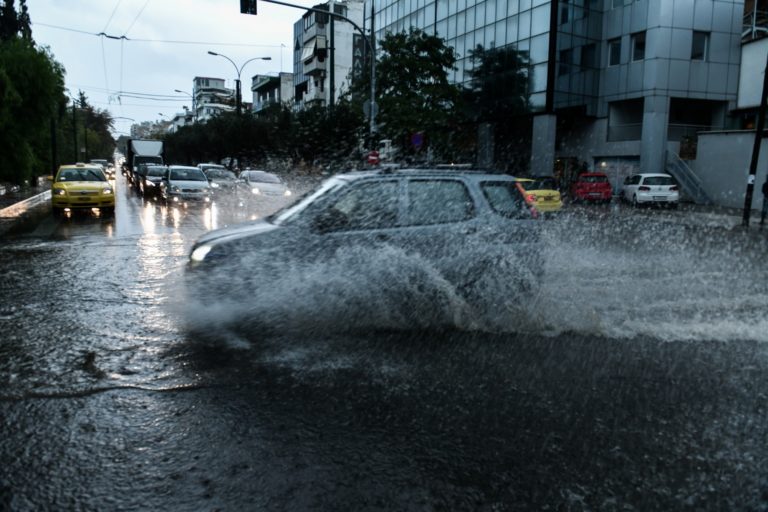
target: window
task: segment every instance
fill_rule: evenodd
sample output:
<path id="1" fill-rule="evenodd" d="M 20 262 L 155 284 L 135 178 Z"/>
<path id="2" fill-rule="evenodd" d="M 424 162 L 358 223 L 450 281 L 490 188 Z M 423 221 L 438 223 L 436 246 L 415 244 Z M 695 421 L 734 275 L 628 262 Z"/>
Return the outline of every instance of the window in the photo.
<path id="1" fill-rule="evenodd" d="M 646 36 L 646 32 L 640 32 L 632 35 L 631 41 L 632 47 L 632 61 L 637 61 L 645 59 Z"/>
<path id="2" fill-rule="evenodd" d="M 570 14 L 570 10 L 571 6 L 569 4 L 569 0 L 561 0 L 560 7 L 560 23 L 565 24 L 569 22 L 571 17 Z"/>
<path id="3" fill-rule="evenodd" d="M 558 76 L 569 74 L 571 72 L 572 56 L 573 53 L 571 49 L 560 50 L 559 66 L 558 71 Z"/>
<path id="4" fill-rule="evenodd" d="M 498 182 L 482 182 L 481 187 L 486 199 L 494 212 L 504 217 L 511 218 L 530 218 L 530 213 L 526 207 L 523 197 L 514 182 L 506 181 L 500 181 Z"/>
<path id="5" fill-rule="evenodd" d="M 708 32 L 694 31 L 692 39 L 691 60 L 708 61 L 708 46 L 709 34 Z"/>
<path id="6" fill-rule="evenodd" d="M 323 226 L 326 231 L 339 231 L 363 229 L 378 229 L 392 227 L 396 224 L 398 209 L 398 182 L 393 180 L 376 182 L 364 183 L 352 187 L 342 198 L 335 202 L 321 214 L 322 222 L 327 223 Z"/>
<path id="7" fill-rule="evenodd" d="M 620 7 L 624 5 L 624 0 L 612 0 L 612 8 L 615 8 Z"/>
<path id="8" fill-rule="evenodd" d="M 472 217 L 474 213 L 472 200 L 465 185 L 459 181 L 451 180 L 411 180 L 409 184 L 408 224 L 413 225 L 425 225 L 463 221 Z"/>
<path id="9" fill-rule="evenodd" d="M 619 65 L 621 57 L 621 40 L 622 39 L 619 38 L 608 41 L 609 57 L 609 66 Z"/>
<path id="10" fill-rule="evenodd" d="M 594 69 L 596 66 L 596 48 L 595 44 L 589 44 L 581 47 L 581 67 L 583 70 L 590 69 Z"/>

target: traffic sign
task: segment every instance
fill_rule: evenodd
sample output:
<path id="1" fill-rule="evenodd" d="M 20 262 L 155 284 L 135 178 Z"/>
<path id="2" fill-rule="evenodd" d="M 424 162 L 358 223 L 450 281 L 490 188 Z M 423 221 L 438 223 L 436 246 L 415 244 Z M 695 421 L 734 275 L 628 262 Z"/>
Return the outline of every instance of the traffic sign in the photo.
<path id="1" fill-rule="evenodd" d="M 374 150 L 370 152 L 369 153 L 367 159 L 368 164 L 373 165 L 377 165 L 380 163 L 379 152 L 375 150 Z"/>

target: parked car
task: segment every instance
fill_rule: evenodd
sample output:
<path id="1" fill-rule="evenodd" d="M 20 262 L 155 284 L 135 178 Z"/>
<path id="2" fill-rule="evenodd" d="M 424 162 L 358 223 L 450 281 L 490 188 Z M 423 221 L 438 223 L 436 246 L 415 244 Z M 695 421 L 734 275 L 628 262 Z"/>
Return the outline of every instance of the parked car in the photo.
<path id="1" fill-rule="evenodd" d="M 160 196 L 166 204 L 210 204 L 212 201 L 212 190 L 203 171 L 196 167 L 192 167 L 171 165 L 167 169 L 159 185 L 160 191 Z"/>
<path id="2" fill-rule="evenodd" d="M 409 260 L 439 276 L 436 282 L 453 284 L 457 293 L 469 299 L 485 296 L 489 286 L 497 286 L 509 295 L 530 289 L 541 275 L 542 266 L 539 226 L 512 176 L 456 171 L 399 170 L 354 172 L 334 176 L 296 203 L 263 220 L 244 223 L 212 231 L 201 237 L 191 248 L 187 271 L 190 286 L 204 294 L 243 294 L 242 300 L 253 298 L 253 291 L 242 287 L 267 285 L 251 269 L 265 268 L 270 276 L 281 275 L 274 265 L 285 267 L 285 272 L 291 272 L 303 265 L 337 264 L 338 255 L 365 254 L 358 261 L 367 269 L 374 254 L 413 255 Z M 406 285 L 411 277 L 401 275 Z M 365 272 L 350 268 L 343 272 Z M 499 278 L 500 271 L 508 272 Z"/>
<path id="3" fill-rule="evenodd" d="M 59 168 L 53 180 L 51 194 L 52 209 L 54 216 L 59 216 L 66 210 L 87 209 L 98 208 L 103 214 L 114 214 L 115 198 L 114 188 L 109 182 L 100 165 L 92 164 L 78 163 L 74 165 L 64 165 Z"/>
<path id="4" fill-rule="evenodd" d="M 271 173 L 259 170 L 243 170 L 240 175 L 241 180 L 252 194 L 259 196 L 289 196 L 292 194 L 288 187 L 280 177 Z"/>
<path id="5" fill-rule="evenodd" d="M 612 187 L 606 174 L 599 172 L 593 172 L 589 173 L 581 173 L 571 187 L 571 199 L 575 201 L 594 202 L 610 202 L 612 195 Z"/>
<path id="6" fill-rule="evenodd" d="M 562 209 L 562 199 L 555 178 L 551 177 L 539 177 L 532 179 L 518 178 L 517 184 L 526 201 L 527 204 L 542 213 L 548 213 L 557 212 Z"/>
<path id="7" fill-rule="evenodd" d="M 160 184 L 168 169 L 168 167 L 163 165 L 145 165 L 138 181 L 139 189 L 139 193 L 144 197 L 160 197 Z"/>
<path id="8" fill-rule="evenodd" d="M 204 171 L 214 193 L 223 195 L 235 193 L 237 191 L 238 179 L 234 173 L 234 172 L 221 168 L 217 168 L 208 167 Z"/>
<path id="9" fill-rule="evenodd" d="M 211 163 L 202 163 L 197 165 L 198 168 L 202 171 L 207 174 L 208 169 L 228 170 L 227 169 L 224 165 Z"/>
<path id="10" fill-rule="evenodd" d="M 647 205 L 664 205 L 676 208 L 679 202 L 680 197 L 679 192 L 679 187 L 671 175 L 660 173 L 641 173 L 629 176 L 624 183 L 622 191 L 622 199 L 629 202 L 634 206 Z"/>

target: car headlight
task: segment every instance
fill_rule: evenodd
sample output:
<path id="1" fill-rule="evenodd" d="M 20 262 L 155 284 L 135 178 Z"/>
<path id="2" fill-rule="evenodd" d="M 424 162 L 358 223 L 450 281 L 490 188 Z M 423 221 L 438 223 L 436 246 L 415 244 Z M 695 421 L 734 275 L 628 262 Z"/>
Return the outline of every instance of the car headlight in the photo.
<path id="1" fill-rule="evenodd" d="M 146 180 L 145 182 L 145 186 L 154 187 L 155 185 L 155 183 L 149 180 Z"/>
<path id="2" fill-rule="evenodd" d="M 292 194 L 292 192 L 290 190 L 286 189 L 284 193 L 284 196 L 291 196 Z"/>
<path id="3" fill-rule="evenodd" d="M 180 192 L 180 188 L 178 186 L 174 185 L 175 186 L 171 186 L 170 191 L 174 193 L 178 193 Z"/>
<path id="4" fill-rule="evenodd" d="M 253 187 L 251 190 L 254 195 L 258 195 L 262 192 L 257 187 Z"/>
<path id="5" fill-rule="evenodd" d="M 213 182 L 210 184 L 211 188 L 218 188 L 221 186 L 217 183 Z"/>
<path id="6" fill-rule="evenodd" d="M 192 251 L 190 255 L 190 260 L 193 262 L 199 263 L 203 261 L 212 248 L 212 246 L 208 245 L 201 245 Z"/>
<path id="7" fill-rule="evenodd" d="M 56 189 L 54 192 L 54 194 L 59 196 L 63 196 L 67 194 L 65 189 Z"/>
<path id="8" fill-rule="evenodd" d="M 111 187 L 106 187 L 102 189 L 102 193 L 105 195 L 110 195 L 114 192 L 113 191 Z"/>

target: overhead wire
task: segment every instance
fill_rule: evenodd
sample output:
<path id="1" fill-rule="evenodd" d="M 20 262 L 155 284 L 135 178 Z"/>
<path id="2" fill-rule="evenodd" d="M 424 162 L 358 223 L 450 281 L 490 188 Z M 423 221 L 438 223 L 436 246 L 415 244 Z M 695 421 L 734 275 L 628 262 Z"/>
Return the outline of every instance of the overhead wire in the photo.
<path id="1" fill-rule="evenodd" d="M 146 1 L 134 19 L 129 26 L 128 29 L 125 30 L 123 34 L 124 38 L 128 34 L 147 6 L 150 1 L 151 0 L 146 0 Z"/>
<path id="2" fill-rule="evenodd" d="M 118 0 L 112 12 L 103 29 L 102 28 L 102 32 L 106 32 L 106 31 L 114 16 L 122 1 L 123 0 Z"/>
<path id="3" fill-rule="evenodd" d="M 130 38 L 126 36 L 116 36 L 108 34 L 104 32 L 95 33 L 56 25 L 37 22 L 36 25 L 42 26 L 59 30 L 68 31 L 88 35 L 131 42 L 150 43 L 175 44 L 210 46 L 250 47 L 259 48 L 280 48 L 282 45 L 255 44 L 239 43 L 202 41 L 180 40 L 146 39 L 148 38 Z"/>

